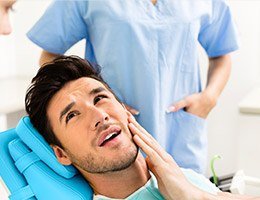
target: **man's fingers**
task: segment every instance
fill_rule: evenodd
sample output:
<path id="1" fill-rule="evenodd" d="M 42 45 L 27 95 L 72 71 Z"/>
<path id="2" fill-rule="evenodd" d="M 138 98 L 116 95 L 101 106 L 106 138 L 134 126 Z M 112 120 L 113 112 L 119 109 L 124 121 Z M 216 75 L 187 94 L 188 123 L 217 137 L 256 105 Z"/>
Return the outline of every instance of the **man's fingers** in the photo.
<path id="1" fill-rule="evenodd" d="M 176 103 L 175 103 L 168 107 L 169 108 L 165 111 L 168 113 L 173 112 L 175 112 L 188 106 L 188 104 L 186 100 L 184 99 L 179 101 Z"/>
<path id="2" fill-rule="evenodd" d="M 154 151 L 165 161 L 169 159 L 168 154 L 149 133 L 145 134 L 132 123 L 131 124 L 130 122 L 129 127 L 133 134 L 138 136 L 144 143 L 147 146 Z"/>
<path id="3" fill-rule="evenodd" d="M 152 141 L 157 145 L 160 146 L 158 142 L 152 137 L 150 133 L 149 133 L 137 122 L 133 116 L 130 116 L 129 121 L 131 123 L 136 127 L 138 131 L 135 133 L 142 134 L 146 135 L 147 138 Z"/>
<path id="4" fill-rule="evenodd" d="M 148 140 L 159 146 L 160 146 L 156 140 L 140 125 L 134 118 L 135 117 L 130 117 L 129 122 L 134 125 L 135 128 L 136 126 L 136 130 L 134 129 L 135 130 L 133 134 L 145 135 L 147 139 L 145 140 Z"/>
<path id="5" fill-rule="evenodd" d="M 131 122 L 130 124 L 129 122 L 129 127 L 131 131 L 134 135 L 138 135 L 142 140 L 150 146 L 153 147 L 154 142 L 156 142 L 151 136 L 143 132 L 143 130 L 140 130 L 139 127 L 138 127 L 134 124 Z"/>
<path id="6" fill-rule="evenodd" d="M 135 143 L 142 149 L 145 154 L 149 157 L 151 170 L 154 169 L 152 168 L 158 164 L 162 164 L 160 163 L 164 162 L 157 152 L 143 141 L 140 137 L 139 135 L 134 135 L 133 140 L 134 138 Z M 151 167 L 151 163 L 153 163 L 153 167 Z"/>
<path id="7" fill-rule="evenodd" d="M 129 123 L 130 121 L 129 127 L 133 134 L 135 135 L 137 134 L 143 141 L 157 152 L 165 162 L 167 162 L 169 161 L 173 163 L 177 166 L 177 165 L 173 159 L 171 155 L 169 155 L 151 135 L 136 121 L 134 117 L 130 114 L 129 117 Z"/>
<path id="8" fill-rule="evenodd" d="M 132 115 L 129 117 L 129 122 L 134 124 L 141 132 L 142 130 L 142 133 L 148 135 L 146 136 L 150 136 L 150 134 L 138 123 Z"/>

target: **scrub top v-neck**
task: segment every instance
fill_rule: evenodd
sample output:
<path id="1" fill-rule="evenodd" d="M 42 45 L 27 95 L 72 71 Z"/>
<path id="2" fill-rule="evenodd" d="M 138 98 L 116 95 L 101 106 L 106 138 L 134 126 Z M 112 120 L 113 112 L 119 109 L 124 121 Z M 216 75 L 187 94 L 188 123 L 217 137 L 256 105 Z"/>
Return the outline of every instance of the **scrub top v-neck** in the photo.
<path id="1" fill-rule="evenodd" d="M 89 0 L 87 1 L 54 1 L 48 8 L 43 16 L 29 32 L 28 37 L 35 43 L 47 51 L 54 53 L 63 54 L 73 45 L 82 39 L 86 39 L 86 45 L 85 58 L 100 65 L 102 69 L 102 76 L 124 103 L 140 111 L 137 119 L 159 142 L 174 158 L 179 165 L 185 168 L 191 168 L 198 172 L 204 172 L 206 164 L 207 144 L 206 124 L 204 119 L 181 110 L 175 113 L 165 113 L 169 105 L 191 94 L 201 92 L 201 87 L 198 60 L 198 45 L 202 46 L 210 57 L 217 57 L 238 49 L 237 33 L 229 7 L 224 0 L 159 0 L 154 4 L 149 0 Z"/>

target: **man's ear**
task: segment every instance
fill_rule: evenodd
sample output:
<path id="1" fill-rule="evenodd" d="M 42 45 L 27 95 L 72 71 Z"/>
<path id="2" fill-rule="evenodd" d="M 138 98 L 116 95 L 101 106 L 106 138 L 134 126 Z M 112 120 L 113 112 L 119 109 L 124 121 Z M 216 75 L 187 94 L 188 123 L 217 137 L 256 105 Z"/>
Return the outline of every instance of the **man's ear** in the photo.
<path id="1" fill-rule="evenodd" d="M 58 161 L 59 162 L 64 165 L 71 165 L 72 163 L 67 154 L 62 148 L 56 145 L 50 145 L 52 148 Z"/>

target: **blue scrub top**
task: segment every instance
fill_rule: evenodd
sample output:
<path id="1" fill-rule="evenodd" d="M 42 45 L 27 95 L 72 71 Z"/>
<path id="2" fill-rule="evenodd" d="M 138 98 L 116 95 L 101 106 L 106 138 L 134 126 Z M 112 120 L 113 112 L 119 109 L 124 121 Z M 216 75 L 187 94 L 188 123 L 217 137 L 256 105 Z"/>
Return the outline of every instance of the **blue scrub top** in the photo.
<path id="1" fill-rule="evenodd" d="M 169 114 L 165 112 L 169 105 L 180 100 L 189 95 L 201 91 L 201 85 L 198 61 L 198 47 L 200 43 L 210 57 L 217 57 L 238 49 L 237 33 L 229 7 L 224 0 L 183 0 L 179 1 L 167 0 L 158 0 L 154 6 L 150 0 L 88 0 L 86 1 L 54 1 L 48 8 L 42 17 L 27 34 L 30 39 L 45 50 L 54 53 L 63 54 L 73 45 L 82 39 L 86 39 L 86 47 L 85 58 L 102 66 L 102 76 L 124 103 L 139 110 L 141 114 L 136 118 L 174 158 L 181 167 L 190 168 L 198 172 L 204 172 L 206 166 L 207 148 L 207 139 L 205 120 L 183 110 Z"/>

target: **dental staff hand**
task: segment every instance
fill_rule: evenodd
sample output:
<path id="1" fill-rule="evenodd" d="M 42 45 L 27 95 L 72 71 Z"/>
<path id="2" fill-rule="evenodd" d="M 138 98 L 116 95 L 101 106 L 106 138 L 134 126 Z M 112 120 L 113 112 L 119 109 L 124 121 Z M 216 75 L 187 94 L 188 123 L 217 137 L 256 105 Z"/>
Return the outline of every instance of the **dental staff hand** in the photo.
<path id="1" fill-rule="evenodd" d="M 157 142 L 144 128 L 143 129 L 131 115 L 129 118 L 129 127 L 134 136 L 133 137 L 136 144 L 145 152 L 147 156 L 146 161 L 150 170 L 152 171 L 156 178 L 158 182 L 158 186 L 161 193 L 165 199 L 170 200 L 178 200 L 201 199 L 202 192 L 191 184 L 188 181 L 178 166 L 173 159 Z"/>
<path id="2" fill-rule="evenodd" d="M 207 117 L 209 113 L 216 104 L 216 99 L 214 98 L 208 93 L 204 91 L 202 92 L 193 94 L 173 104 L 169 107 L 167 111 L 170 112 L 175 112 L 181 109 L 185 109 L 186 112 L 190 113 L 202 118 L 206 118 Z"/>

